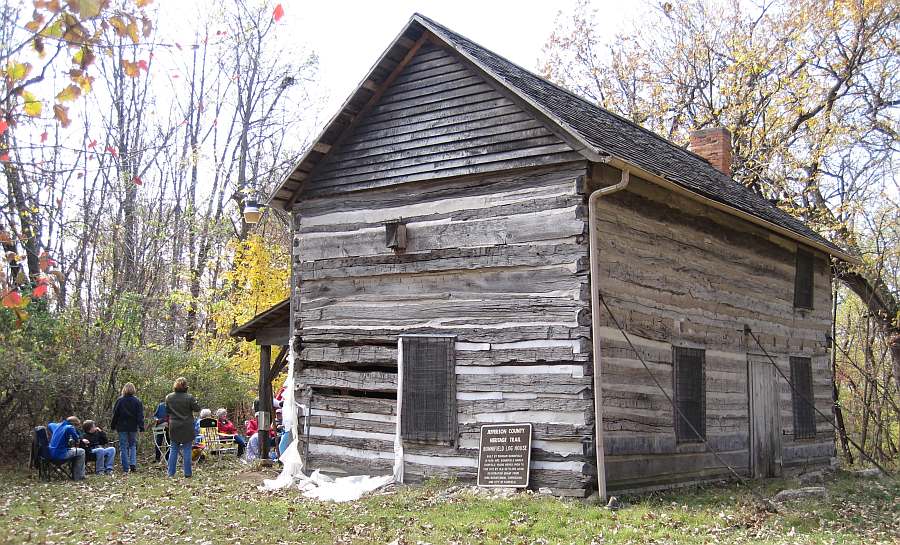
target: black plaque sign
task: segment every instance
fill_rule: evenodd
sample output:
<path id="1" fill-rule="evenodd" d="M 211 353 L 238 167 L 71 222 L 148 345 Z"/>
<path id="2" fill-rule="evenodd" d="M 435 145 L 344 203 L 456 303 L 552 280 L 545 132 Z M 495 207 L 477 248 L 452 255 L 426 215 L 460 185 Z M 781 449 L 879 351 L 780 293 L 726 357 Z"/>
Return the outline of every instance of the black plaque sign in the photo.
<path id="1" fill-rule="evenodd" d="M 494 424 L 496 425 L 482 425 L 479 452 L 478 475 L 477 486 L 488 487 L 517 487 L 524 488 L 528 486 L 531 448 L 531 436 L 532 428 L 531 424 Z"/>

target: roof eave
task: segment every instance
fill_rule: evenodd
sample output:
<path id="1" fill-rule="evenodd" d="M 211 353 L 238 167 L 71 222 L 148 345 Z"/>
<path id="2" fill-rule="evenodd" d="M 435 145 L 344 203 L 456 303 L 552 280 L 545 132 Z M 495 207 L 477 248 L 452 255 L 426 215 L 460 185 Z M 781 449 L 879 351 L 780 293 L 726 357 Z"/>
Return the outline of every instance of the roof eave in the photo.
<path id="1" fill-rule="evenodd" d="M 858 258 L 836 248 L 829 246 L 811 238 L 744 211 L 707 197 L 688 189 L 683 186 L 619 158 L 608 156 L 600 161 L 621 170 L 626 169 L 632 173 L 655 184 L 692 199 L 696 201 L 752 223 L 786 237 L 794 241 L 808 246 L 846 262 L 857 265 L 862 263 Z"/>
<path id="2" fill-rule="evenodd" d="M 278 303 L 259 313 L 243 324 L 233 327 L 229 332 L 229 336 L 234 337 L 239 337 L 249 341 L 255 339 L 256 335 L 254 329 L 259 323 L 265 320 L 277 312 L 284 309 L 285 305 L 289 307 L 290 299 L 286 299 Z M 290 320 L 290 315 L 287 319 Z"/>

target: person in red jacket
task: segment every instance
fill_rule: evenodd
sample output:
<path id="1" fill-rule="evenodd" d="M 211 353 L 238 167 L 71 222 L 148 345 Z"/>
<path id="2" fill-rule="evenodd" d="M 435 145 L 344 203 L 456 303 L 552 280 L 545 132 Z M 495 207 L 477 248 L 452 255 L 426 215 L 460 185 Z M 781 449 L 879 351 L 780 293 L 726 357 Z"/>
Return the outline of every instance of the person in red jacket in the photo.
<path id="1" fill-rule="evenodd" d="M 217 427 L 217 431 L 219 435 L 228 436 L 238 445 L 237 457 L 242 457 L 246 446 L 246 441 L 240 434 L 239 436 L 236 426 L 227 417 L 227 411 L 225 408 L 221 408 L 216 411 Z"/>

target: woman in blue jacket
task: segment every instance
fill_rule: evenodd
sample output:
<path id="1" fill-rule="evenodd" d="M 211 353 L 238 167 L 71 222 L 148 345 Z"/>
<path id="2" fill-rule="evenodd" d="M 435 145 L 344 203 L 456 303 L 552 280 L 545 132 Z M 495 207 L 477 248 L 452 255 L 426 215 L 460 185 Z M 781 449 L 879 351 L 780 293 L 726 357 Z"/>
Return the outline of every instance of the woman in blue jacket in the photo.
<path id="1" fill-rule="evenodd" d="M 137 442 L 138 432 L 144 432 L 144 415 L 143 404 L 136 396 L 136 389 L 133 383 L 128 382 L 123 387 L 121 393 L 114 406 L 110 427 L 118 431 L 121 463 L 124 473 L 137 471 L 136 462 Z"/>

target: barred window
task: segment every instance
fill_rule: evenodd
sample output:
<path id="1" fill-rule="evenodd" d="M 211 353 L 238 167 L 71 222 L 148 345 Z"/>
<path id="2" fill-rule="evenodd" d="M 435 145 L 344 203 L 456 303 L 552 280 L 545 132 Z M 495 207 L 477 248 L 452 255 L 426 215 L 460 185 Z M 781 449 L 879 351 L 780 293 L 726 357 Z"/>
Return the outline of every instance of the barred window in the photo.
<path id="1" fill-rule="evenodd" d="M 796 256 L 795 283 L 794 296 L 794 307 L 801 309 L 813 309 L 814 287 L 814 282 L 813 278 L 814 270 L 814 257 L 811 253 L 798 249 Z"/>
<path id="2" fill-rule="evenodd" d="M 675 401 L 679 411 L 675 416 L 675 425 L 677 442 L 699 442 L 704 440 L 706 436 L 705 377 L 705 351 L 701 349 L 678 347 L 673 347 Z"/>
<path id="3" fill-rule="evenodd" d="M 438 443 L 455 443 L 457 431 L 455 361 L 455 350 L 454 339 L 449 337 L 411 337 L 401 337 L 402 361 L 402 378 L 401 435 L 404 440 Z"/>
<path id="4" fill-rule="evenodd" d="M 811 359 L 807 357 L 790 357 L 790 363 L 792 390 L 793 425 L 794 439 L 801 439 L 815 438 L 816 430 L 811 369 Z"/>

